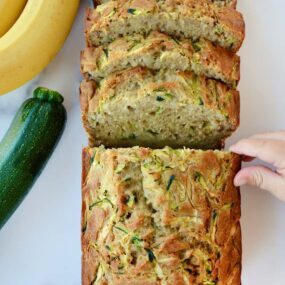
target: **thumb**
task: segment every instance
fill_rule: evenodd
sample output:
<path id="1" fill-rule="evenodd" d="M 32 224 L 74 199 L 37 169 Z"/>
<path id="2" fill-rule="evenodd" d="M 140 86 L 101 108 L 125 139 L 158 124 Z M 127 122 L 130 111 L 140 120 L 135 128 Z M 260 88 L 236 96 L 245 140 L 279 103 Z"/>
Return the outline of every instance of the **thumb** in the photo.
<path id="1" fill-rule="evenodd" d="M 271 193 L 281 200 L 285 201 L 285 178 L 278 174 L 272 171 L 271 169 L 264 166 L 252 166 L 241 169 L 235 177 L 234 182 L 235 186 L 249 185 L 258 187 Z"/>

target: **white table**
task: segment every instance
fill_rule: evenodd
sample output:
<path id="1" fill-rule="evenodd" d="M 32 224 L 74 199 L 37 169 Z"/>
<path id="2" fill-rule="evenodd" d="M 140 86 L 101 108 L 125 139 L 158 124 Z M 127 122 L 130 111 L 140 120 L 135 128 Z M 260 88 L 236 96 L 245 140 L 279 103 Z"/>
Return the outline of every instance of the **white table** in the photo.
<path id="1" fill-rule="evenodd" d="M 87 0 L 82 2 L 81 8 L 72 32 L 64 47 L 49 67 L 37 78 L 11 94 L 0 98 L 0 138 L 3 135 L 20 103 L 35 86 L 41 85 L 56 89 L 65 95 L 65 104 L 68 111 L 68 121 L 64 135 L 50 161 L 28 196 L 0 233 L 0 285 L 79 285 L 81 265 L 80 238 L 80 215 L 81 199 L 80 186 L 81 164 L 81 149 L 87 142 L 81 123 L 78 99 L 78 87 L 80 79 L 79 66 L 79 51 L 84 46 L 83 29 L 84 6 L 89 5 Z M 242 63 L 242 79 L 239 86 L 241 93 L 241 127 L 227 143 L 232 143 L 241 138 L 257 132 L 272 130 L 285 129 L 285 6 L 284 0 L 240 0 L 239 8 L 244 14 L 247 25 L 247 36 L 241 51 Z M 243 285 L 274 285 L 285 284 L 285 205 L 266 193 L 255 189 L 243 188 L 242 192 L 243 266 Z"/>

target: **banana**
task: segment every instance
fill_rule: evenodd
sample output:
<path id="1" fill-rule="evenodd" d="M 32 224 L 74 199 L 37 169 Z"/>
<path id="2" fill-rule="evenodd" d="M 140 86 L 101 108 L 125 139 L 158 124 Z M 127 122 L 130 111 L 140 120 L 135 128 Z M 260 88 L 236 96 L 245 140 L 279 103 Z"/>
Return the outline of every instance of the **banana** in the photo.
<path id="1" fill-rule="evenodd" d="M 27 0 L 1 0 L 0 3 L 0 37 L 2 37 L 12 26 L 16 21 L 23 10 L 26 4 Z"/>
<path id="2" fill-rule="evenodd" d="M 71 29 L 79 4 L 80 0 L 28 0 L 24 10 L 19 18 L 9 31 L 0 39 L 0 96 L 19 87 L 31 79 L 45 68 L 55 56 L 61 48 Z"/>

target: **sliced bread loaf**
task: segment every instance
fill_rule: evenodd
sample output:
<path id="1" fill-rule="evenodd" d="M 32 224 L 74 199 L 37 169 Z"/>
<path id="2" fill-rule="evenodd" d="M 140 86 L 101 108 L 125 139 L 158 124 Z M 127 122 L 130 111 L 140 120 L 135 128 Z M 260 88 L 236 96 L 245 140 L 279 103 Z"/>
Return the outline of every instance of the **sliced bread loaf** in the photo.
<path id="1" fill-rule="evenodd" d="M 152 32 L 147 37 L 137 34 L 131 36 L 121 37 L 109 44 L 95 48 L 91 47 L 84 50 L 81 54 L 81 69 L 86 78 L 90 77 L 96 81 L 99 81 L 113 72 L 119 71 L 131 67 L 141 66 L 156 70 L 165 69 L 171 70 L 194 71 L 196 74 L 220 80 L 228 84 L 236 85 L 239 79 L 240 73 L 240 61 L 238 56 L 218 46 L 213 45 L 211 42 L 202 39 L 192 42 L 189 40 L 178 40 L 168 35 L 157 32 Z"/>
<path id="2" fill-rule="evenodd" d="M 118 37 L 137 33 L 146 35 L 155 30 L 179 37 L 190 38 L 194 40 L 200 38 L 204 38 L 209 40 L 234 51 L 238 50 L 242 43 L 244 36 L 244 22 L 241 14 L 234 9 L 229 7 L 219 7 L 206 0 L 158 0 L 136 0 L 132 1 L 120 0 L 114 0 L 98 6 L 95 10 L 88 10 L 86 29 L 87 42 L 92 45 L 96 46 L 114 41 Z"/>
<path id="3" fill-rule="evenodd" d="M 239 123 L 239 93 L 235 90 L 220 82 L 196 75 L 190 72 L 161 71 L 156 74 L 145 68 L 137 67 L 112 74 L 97 85 L 92 81 L 84 81 L 81 85 L 81 100 L 82 116 L 85 127 L 89 135 L 91 146 L 103 144 L 107 146 L 118 147 L 140 145 L 140 146 L 161 147 L 166 145 L 174 147 L 186 147 L 207 149 L 221 147 L 223 140 L 231 134 L 237 127 Z"/>
<path id="4" fill-rule="evenodd" d="M 175 285 L 203 284 L 208 285 L 241 285 L 241 261 L 240 198 L 239 189 L 234 187 L 233 179 L 240 167 L 240 160 L 237 155 L 222 151 L 204 151 L 185 149 L 174 150 L 169 148 L 158 150 L 135 147 L 124 149 L 85 148 L 83 152 L 82 209 L 82 284 L 127 285 L 156 285 L 160 284 Z"/>

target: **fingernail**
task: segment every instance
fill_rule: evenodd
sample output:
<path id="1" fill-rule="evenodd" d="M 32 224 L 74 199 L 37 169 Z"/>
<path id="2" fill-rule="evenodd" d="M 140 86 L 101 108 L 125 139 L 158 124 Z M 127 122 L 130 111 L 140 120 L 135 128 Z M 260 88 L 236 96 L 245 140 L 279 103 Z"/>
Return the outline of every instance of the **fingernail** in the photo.
<path id="1" fill-rule="evenodd" d="M 238 187 L 242 186 L 246 184 L 246 180 L 244 179 L 234 179 L 234 184 L 237 188 Z"/>
<path id="2" fill-rule="evenodd" d="M 238 145 L 236 144 L 234 145 L 232 145 L 229 149 L 230 151 L 235 153 L 240 154 L 242 153 Z"/>
<path id="3" fill-rule="evenodd" d="M 233 145 L 229 147 L 230 152 L 231 151 L 235 151 L 236 145 Z"/>

